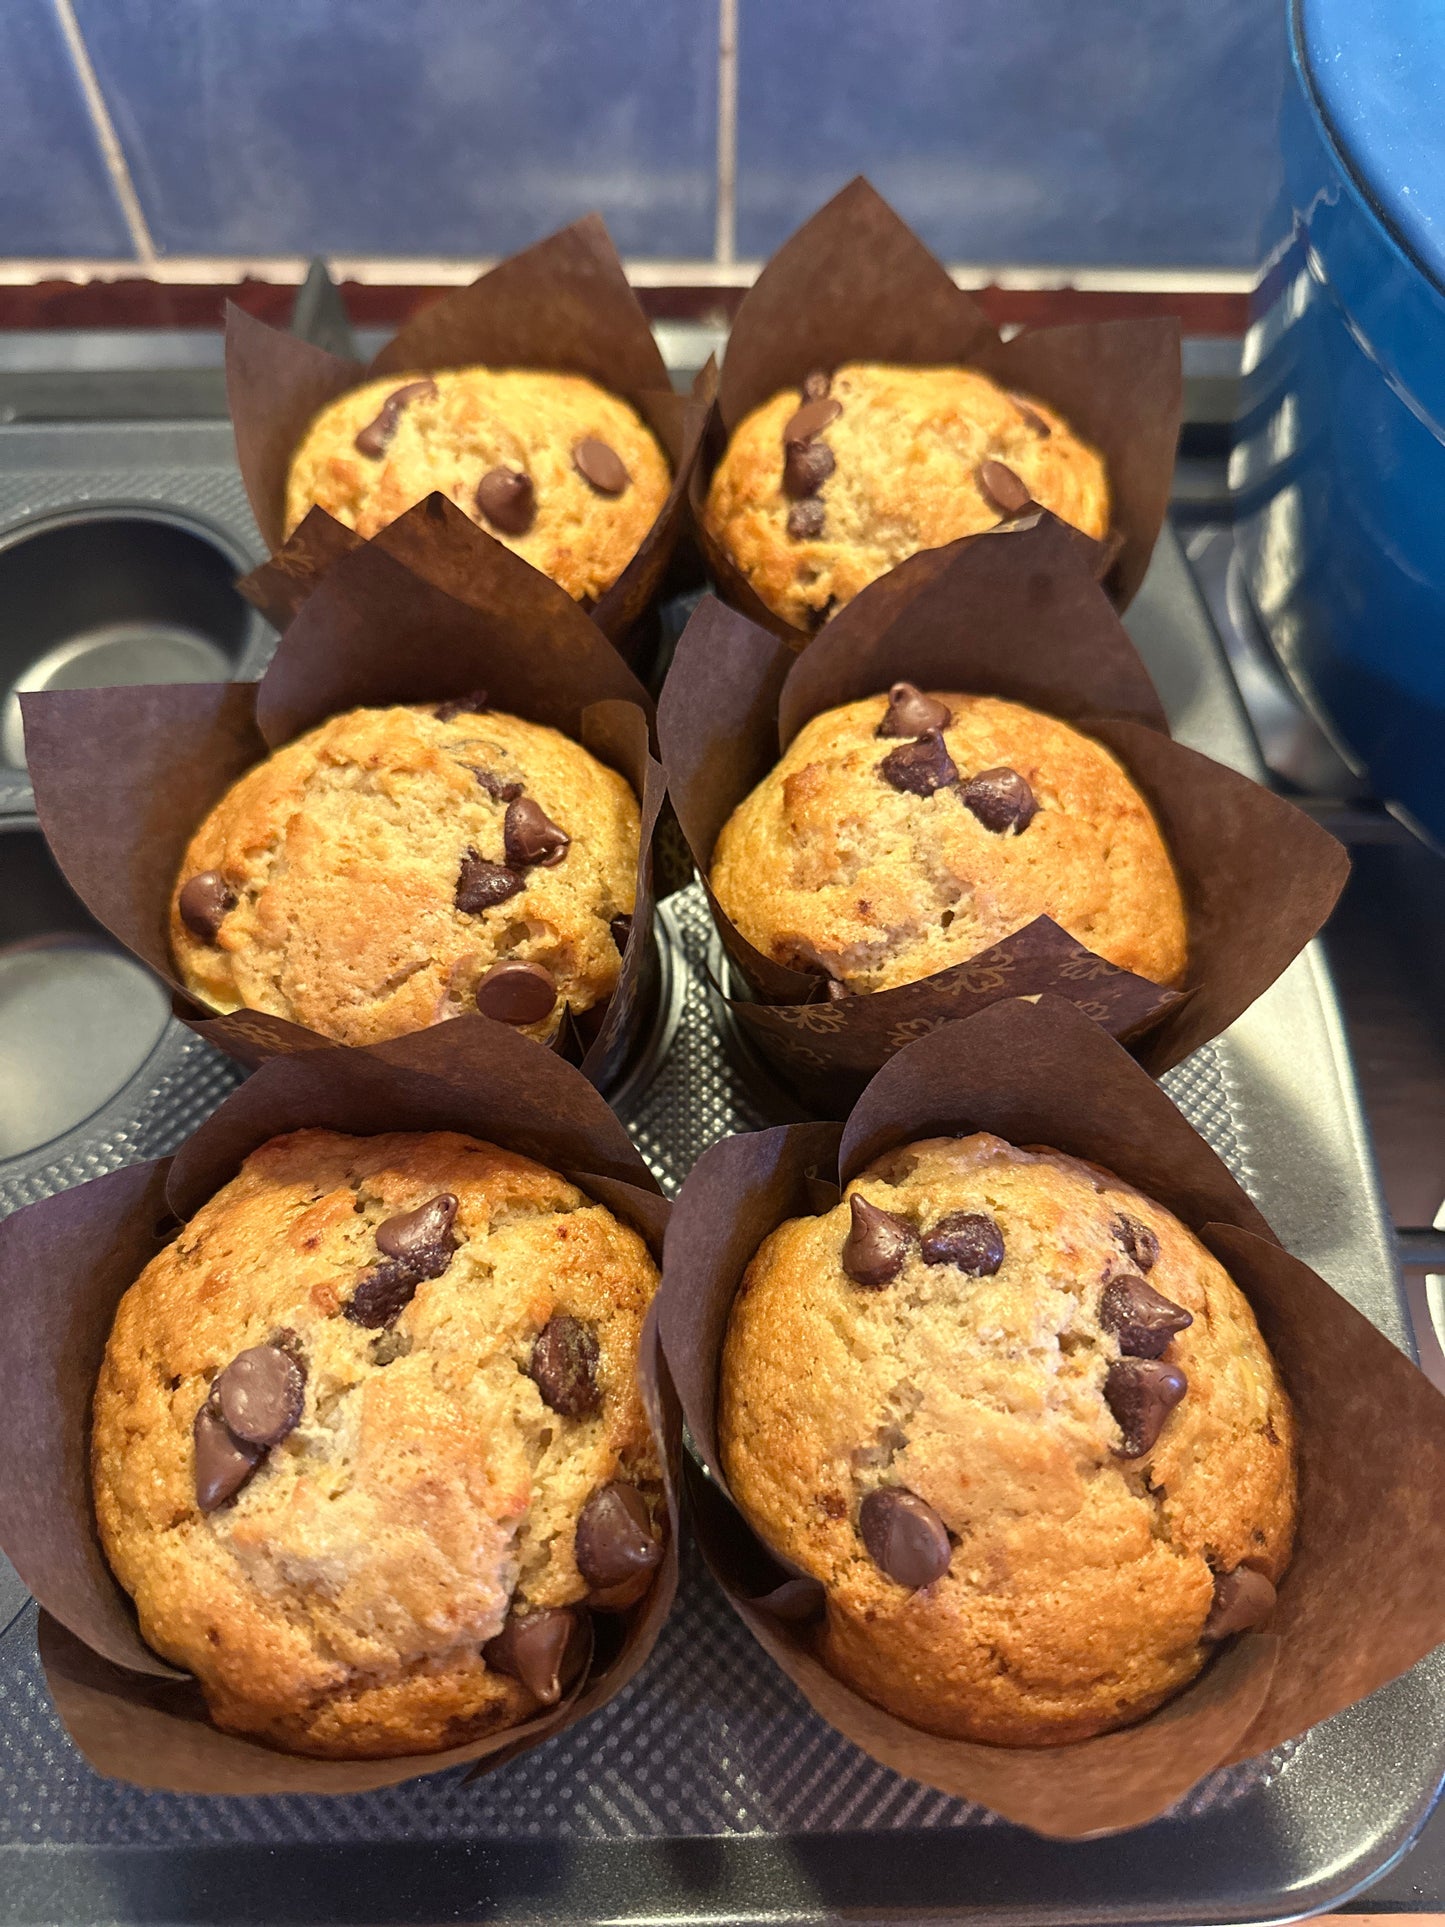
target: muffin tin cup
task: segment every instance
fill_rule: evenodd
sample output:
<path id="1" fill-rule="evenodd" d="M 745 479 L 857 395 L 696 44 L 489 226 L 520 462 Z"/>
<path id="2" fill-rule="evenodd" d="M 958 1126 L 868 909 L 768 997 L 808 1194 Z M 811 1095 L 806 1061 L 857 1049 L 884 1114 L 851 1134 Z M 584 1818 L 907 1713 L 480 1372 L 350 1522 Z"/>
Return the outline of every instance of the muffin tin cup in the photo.
<path id="1" fill-rule="evenodd" d="M 799 1123 L 729 1139 L 705 1151 L 676 1198 L 667 1234 L 660 1306 L 663 1349 L 703 1471 L 687 1468 L 694 1527 L 709 1566 L 744 1623 L 822 1717 L 883 1764 L 1045 1834 L 1072 1839 L 1136 1826 L 1163 1813 L 1212 1770 L 1257 1756 L 1349 1706 L 1406 1670 L 1445 1637 L 1445 1595 L 1439 1587 L 1445 1519 L 1434 1499 L 1445 1471 L 1445 1400 L 1414 1365 L 1316 1274 L 1286 1252 L 1222 1162 L 1128 1054 L 1075 1009 L 1051 998 L 1001 1003 L 899 1053 L 871 1082 L 845 1125 Z M 1023 1145 L 1044 1144 L 1103 1166 L 1168 1208 L 1214 1253 L 1247 1295 L 1295 1405 L 1299 1431 L 1300 1504 L 1296 1548 L 1266 1630 L 1237 1637 L 1186 1690 L 1134 1726 L 1082 1742 L 1016 1749 L 938 1738 L 882 1710 L 826 1670 L 817 1655 L 823 1588 L 771 1552 L 733 1504 L 721 1471 L 716 1408 L 720 1352 L 734 1295 L 757 1247 L 784 1219 L 830 1210 L 853 1175 L 889 1149 L 931 1136 L 977 1130 Z"/>
<path id="2" fill-rule="evenodd" d="M 43 692 L 21 698 L 37 812 L 61 870 L 92 914 L 171 988 L 177 1013 L 190 1027 L 248 1065 L 334 1041 L 304 1026 L 252 1009 L 222 1015 L 204 1008 L 178 979 L 169 948 L 170 897 L 189 841 L 210 809 L 246 770 L 327 717 L 356 707 L 438 701 L 484 688 L 499 709 L 560 730 L 625 775 L 640 802 L 641 828 L 634 917 L 617 986 L 600 1015 L 589 1012 L 585 1038 L 566 1025 L 557 1047 L 600 1086 L 618 1077 L 652 1015 L 646 975 L 653 902 L 651 840 L 663 799 L 662 772 L 650 749 L 651 700 L 613 648 L 565 593 L 496 544 L 468 559 L 455 539 L 466 519 L 440 496 L 432 496 L 380 537 L 339 561 L 292 622 L 261 682 Z M 466 565 L 487 589 L 485 614 L 448 593 L 449 568 Z M 425 580 L 398 558 L 423 546 L 415 529 L 430 522 L 440 533 L 429 549 L 434 574 Z M 460 1044 L 464 1031 L 492 1020 L 467 1013 L 443 1027 Z"/>
<path id="3" fill-rule="evenodd" d="M 766 607 L 728 553 L 708 532 L 704 511 L 711 478 L 729 438 L 747 414 L 783 389 L 799 388 L 808 374 L 862 361 L 928 366 L 961 364 L 1053 407 L 1104 459 L 1112 494 L 1113 524 L 1103 544 L 1075 532 L 1118 608 L 1126 608 L 1141 583 L 1167 508 L 1182 411 L 1180 330 L 1173 317 L 1095 322 L 1024 331 L 1004 342 L 980 308 L 869 183 L 860 176 L 785 241 L 744 297 L 730 331 L 713 420 L 689 486 L 693 517 L 711 571 L 727 601 L 801 650 L 811 637 Z"/>
<path id="4" fill-rule="evenodd" d="M 807 720 L 905 678 L 926 689 L 1003 697 L 1063 718 L 1110 748 L 1150 804 L 1175 863 L 1188 917 L 1187 983 L 1183 992 L 1164 989 L 1097 956 L 1046 916 L 966 961 L 916 982 L 825 1002 L 823 977 L 783 966 L 756 950 L 710 897 L 718 933 L 749 994 L 729 999 L 732 1013 L 763 1055 L 815 1109 L 836 1115 L 892 1053 L 942 1025 L 1004 998 L 1049 992 L 1066 999 L 1120 1038 L 1156 1076 L 1224 1029 L 1272 983 L 1322 925 L 1349 872 L 1344 848 L 1300 810 L 1240 773 L 1172 741 L 1153 681 L 1065 526 L 1041 514 L 1005 535 L 976 537 L 915 556 L 855 598 L 803 655 L 712 598 L 699 605 L 680 641 L 659 705 L 659 732 L 670 800 L 704 881 L 721 828 Z"/>
<path id="5" fill-rule="evenodd" d="M 658 1344 L 655 1306 L 644 1326 L 637 1372 L 664 1477 L 670 1528 L 666 1557 L 647 1597 L 630 1611 L 595 1618 L 592 1660 L 565 1701 L 526 1723 L 440 1753 L 340 1763 L 287 1754 L 222 1731 L 210 1720 L 198 1686 L 143 1643 L 131 1603 L 106 1566 L 94 1524 L 88 1467 L 91 1400 L 118 1299 L 177 1228 L 234 1176 L 249 1152 L 276 1135 L 313 1126 L 353 1133 L 453 1130 L 496 1142 L 559 1171 L 640 1232 L 658 1257 L 669 1206 L 612 1110 L 577 1071 L 499 1026 L 485 1030 L 433 1031 L 366 1050 L 325 1049 L 269 1063 L 229 1097 L 171 1159 L 126 1168 L 24 1208 L 0 1224 L 0 1283 L 13 1319 L 12 1341 L 0 1355 L 0 1408 L 8 1475 L 0 1488 L 0 1545 L 42 1607 L 38 1638 L 47 1681 L 71 1738 L 98 1772 L 145 1786 L 200 1793 L 359 1792 L 467 1763 L 487 1771 L 557 1733 L 613 1698 L 644 1663 L 669 1612 L 677 1583 L 679 1417 Z"/>
<path id="6" fill-rule="evenodd" d="M 226 338 L 227 388 L 238 460 L 255 519 L 273 559 L 243 586 L 272 621 L 283 627 L 330 564 L 362 539 L 318 507 L 287 538 L 284 497 L 291 458 L 314 417 L 340 395 L 379 376 L 423 374 L 469 366 L 520 367 L 584 376 L 633 404 L 656 436 L 672 463 L 672 484 L 664 506 L 631 561 L 591 611 L 591 619 L 610 640 L 622 647 L 658 589 L 687 515 L 687 491 L 717 385 L 712 362 L 699 374 L 690 397 L 678 395 L 604 223 L 593 214 L 494 267 L 468 287 L 446 295 L 409 321 L 365 367 L 228 306 Z M 477 562 L 503 544 L 462 515 L 458 538 Z"/>

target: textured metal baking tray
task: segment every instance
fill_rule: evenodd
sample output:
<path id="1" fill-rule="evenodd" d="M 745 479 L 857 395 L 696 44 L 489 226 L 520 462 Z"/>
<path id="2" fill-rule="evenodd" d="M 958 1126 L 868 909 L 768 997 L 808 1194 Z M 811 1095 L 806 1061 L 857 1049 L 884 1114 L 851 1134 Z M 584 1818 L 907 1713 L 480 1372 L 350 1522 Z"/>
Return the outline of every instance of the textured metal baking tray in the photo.
<path id="1" fill-rule="evenodd" d="M 1212 1778 L 1166 1820 L 1122 1838 L 1067 1845 L 1043 1841 L 878 1766 L 824 1726 L 762 1656 L 689 1554 L 679 1606 L 644 1674 L 599 1716 L 470 1787 L 455 1772 L 358 1797 L 227 1800 L 145 1793 L 92 1775 L 59 1731 L 33 1656 L 33 1611 L 0 1573 L 0 1646 L 0 1922 L 786 1921 L 938 1919 L 1025 1922 L 1279 1921 L 1337 1903 L 1405 1851 L 1445 1776 L 1445 1664 L 1437 1657 L 1376 1697 L 1267 1758 Z M 1170 1091 L 1240 1176 L 1285 1240 L 1403 1346 L 1409 1333 L 1333 990 L 1314 947 L 1230 1033 L 1168 1077 Z M 705 912 L 694 888 L 663 906 L 660 1024 L 620 1108 L 658 1174 L 673 1187 L 708 1142 L 777 1117 L 777 1095 L 752 1075 L 714 1019 Z M 222 425 L 0 430 L 0 527 L 78 502 L 147 502 L 210 519 L 244 548 L 255 548 Z M 0 1164 L 0 1210 L 175 1145 L 236 1079 L 236 1068 L 172 1025 L 125 1089 L 61 1138 Z M 1176 544 L 1167 534 L 1130 622 L 1183 739 L 1253 772 L 1256 754 L 1220 653 Z"/>

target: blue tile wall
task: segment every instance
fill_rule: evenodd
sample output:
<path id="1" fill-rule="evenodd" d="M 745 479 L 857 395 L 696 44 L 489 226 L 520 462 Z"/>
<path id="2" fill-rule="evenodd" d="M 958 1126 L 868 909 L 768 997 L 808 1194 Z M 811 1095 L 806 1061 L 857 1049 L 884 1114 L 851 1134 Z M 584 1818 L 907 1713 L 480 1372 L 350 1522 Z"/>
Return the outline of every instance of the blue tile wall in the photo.
<path id="1" fill-rule="evenodd" d="M 74 254 L 125 257 L 131 253 L 129 237 L 94 135 L 85 102 L 48 0 L 4 0 L 0 7 L 0 254 L 16 256 Z"/>
<path id="2" fill-rule="evenodd" d="M 1248 267 L 1257 263 L 1259 227 L 1277 178 L 1277 119 L 1285 56 L 1283 0 L 872 0 L 740 0 L 738 247 L 741 254 L 764 256 L 837 187 L 862 170 L 945 259 L 989 262 Z"/>
<path id="3" fill-rule="evenodd" d="M 620 249 L 633 253 L 710 256 L 713 244 L 717 21 L 710 0 L 219 0 L 79 0 L 78 16 L 157 244 L 170 253 L 484 254 L 514 250 L 595 206 L 605 215 Z"/>

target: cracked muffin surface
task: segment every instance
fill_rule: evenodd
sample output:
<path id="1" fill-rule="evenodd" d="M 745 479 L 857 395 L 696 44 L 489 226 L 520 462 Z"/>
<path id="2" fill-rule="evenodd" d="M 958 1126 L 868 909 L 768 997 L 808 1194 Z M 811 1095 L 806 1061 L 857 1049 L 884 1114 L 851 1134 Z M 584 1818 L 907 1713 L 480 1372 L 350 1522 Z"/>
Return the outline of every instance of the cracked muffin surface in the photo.
<path id="1" fill-rule="evenodd" d="M 737 1500 L 763 1539 L 825 1587 L 821 1657 L 861 1693 L 908 1721 L 939 1734 L 1007 1745 L 1055 1744 L 1105 1731 L 1144 1716 L 1196 1676 L 1219 1639 L 1265 1619 L 1292 1548 L 1296 1495 L 1292 1407 L 1246 1299 L 1210 1253 L 1167 1211 L 1106 1171 L 1047 1149 L 1027 1150 L 984 1134 L 922 1141 L 876 1160 L 828 1214 L 783 1223 L 753 1257 L 733 1307 L 722 1359 L 719 1424 L 725 1471 Z"/>
<path id="2" fill-rule="evenodd" d="M 581 376 L 524 370 L 471 367 L 428 375 L 401 374 L 370 381 L 332 401 L 310 424 L 292 459 L 288 480 L 285 528 L 288 535 L 315 504 L 368 539 L 433 491 L 440 491 L 481 527 L 580 601 L 596 601 L 622 574 L 661 511 L 672 482 L 667 458 L 651 431 L 630 404 Z"/>
<path id="3" fill-rule="evenodd" d="M 899 683 L 891 696 L 865 698 L 815 716 L 801 729 L 775 768 L 733 811 L 715 845 L 709 882 L 722 908 L 753 946 L 778 962 L 821 973 L 852 991 L 870 992 L 925 978 L 977 955 L 1044 914 L 1106 961 L 1167 987 L 1182 981 L 1186 962 L 1186 919 L 1179 883 L 1150 807 L 1108 749 L 1059 719 L 999 698 L 920 692 Z M 932 735 L 912 733 L 931 716 L 948 718 Z"/>
<path id="4" fill-rule="evenodd" d="M 188 847 L 171 899 L 170 941 L 185 987 L 216 1010 L 257 1009 L 307 1026 L 338 1042 L 368 1045 L 481 1007 L 542 1041 L 554 1036 L 566 1008 L 582 1013 L 606 1000 L 616 986 L 635 896 L 640 830 L 638 801 L 625 779 L 557 730 L 470 704 L 486 701 L 479 695 L 438 706 L 357 710 L 329 719 L 246 772 L 212 809 Z"/>
<path id="5" fill-rule="evenodd" d="M 636 1347 L 657 1274 L 641 1237 L 557 1174 L 496 1146 L 449 1132 L 355 1137 L 308 1129 L 264 1144 L 150 1264 L 120 1302 L 93 1401 L 92 1476 L 101 1543 L 153 1649 L 195 1675 L 219 1726 L 321 1758 L 378 1757 L 448 1748 L 530 1718 L 566 1681 L 560 1646 L 552 1685 L 492 1643 L 549 1612 L 581 1635 L 598 1592 L 578 1564 L 578 1525 L 594 1495 L 622 1481 L 645 1502 L 654 1538 L 664 1531 L 658 1469 L 635 1378 Z M 290 1406 L 265 1405 L 265 1371 L 295 1392 Z M 247 1429 L 281 1436 L 248 1449 Z M 585 1638 L 566 1665 L 585 1662 Z"/>
<path id="6" fill-rule="evenodd" d="M 813 631 L 856 593 L 916 552 L 989 530 L 1035 501 L 1092 537 L 1103 539 L 1110 527 L 1110 489 L 1102 459 L 1055 411 L 1037 398 L 1011 394 L 978 372 L 963 368 L 856 363 L 809 377 L 803 388 L 782 391 L 747 415 L 734 432 L 709 486 L 705 524 L 771 610 L 796 627 Z"/>

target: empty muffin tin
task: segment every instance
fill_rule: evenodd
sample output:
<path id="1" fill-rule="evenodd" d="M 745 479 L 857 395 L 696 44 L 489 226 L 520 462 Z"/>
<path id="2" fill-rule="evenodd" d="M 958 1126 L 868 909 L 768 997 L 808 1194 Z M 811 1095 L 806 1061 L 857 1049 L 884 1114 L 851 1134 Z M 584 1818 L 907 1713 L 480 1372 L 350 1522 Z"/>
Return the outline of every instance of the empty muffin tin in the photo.
<path id="1" fill-rule="evenodd" d="M 415 1920 L 800 1922 L 938 1918 L 1047 1923 L 1281 1920 L 1338 1903 L 1405 1850 L 1445 1775 L 1445 1661 L 1438 1657 L 1288 1748 L 1207 1780 L 1170 1817 L 1129 1835 L 1069 1845 L 1042 1840 L 880 1767 L 823 1724 L 762 1654 L 688 1552 L 678 1606 L 647 1669 L 601 1714 L 472 1785 L 456 1771 L 355 1798 L 216 1799 L 153 1793 L 96 1777 L 77 1756 L 55 1720 L 34 1655 L 32 1607 L 0 1636 L 0 1924 L 45 1921 L 321 1923 Z M 1403 1346 L 1409 1332 L 1336 1004 L 1317 945 L 1237 1025 L 1166 1078 L 1167 1089 L 1245 1183 L 1283 1239 Z M 614 1100 L 663 1184 L 673 1189 L 707 1143 L 794 1114 L 787 1098 L 730 1037 L 712 980 L 720 964 L 696 886 L 660 908 L 658 1014 Z M 0 429 L 0 528 L 79 500 L 142 502 L 256 552 L 223 423 L 148 428 Z M 0 1212 L 119 1165 L 170 1151 L 241 1073 L 172 1021 L 114 1095 L 91 1085 L 92 1114 L 0 1164 Z M 1157 679 L 1179 738 L 1254 773 L 1259 765 L 1222 657 L 1174 540 L 1167 532 L 1128 624 Z M 38 848 L 21 772 L 11 769 L 9 843 L 22 907 L 5 907 L 4 942 L 48 941 L 61 964 L 91 969 L 106 955 Z M 243 641 L 240 674 L 258 672 L 265 636 Z M 15 1580 L 0 1568 L 0 1627 L 12 1616 Z"/>

